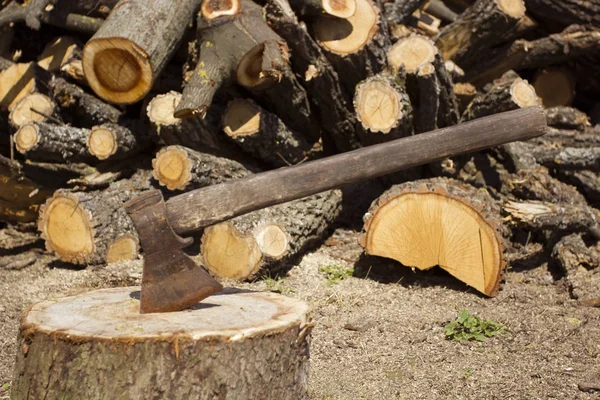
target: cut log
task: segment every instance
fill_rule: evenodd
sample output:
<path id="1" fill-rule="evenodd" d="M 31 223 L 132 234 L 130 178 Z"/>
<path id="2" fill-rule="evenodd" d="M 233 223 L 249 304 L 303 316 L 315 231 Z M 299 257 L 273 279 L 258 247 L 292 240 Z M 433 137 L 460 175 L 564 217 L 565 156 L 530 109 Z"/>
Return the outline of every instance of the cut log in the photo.
<path id="1" fill-rule="evenodd" d="M 540 105 L 540 101 L 533 87 L 525 80 L 518 78 L 513 80 L 509 79 L 493 86 L 490 90 L 475 97 L 462 116 L 462 121 L 468 121 L 485 116 L 501 112 L 522 108 Z"/>
<path id="2" fill-rule="evenodd" d="M 482 86 L 510 70 L 534 69 L 541 68 L 554 64 L 564 63 L 578 58 L 588 54 L 597 54 L 600 48 L 600 31 L 594 29 L 574 25 L 557 34 L 553 34 L 543 38 L 531 41 L 525 40 L 518 40 L 509 45 L 500 46 L 481 55 L 477 64 L 465 71 L 465 80 L 477 86 Z"/>
<path id="3" fill-rule="evenodd" d="M 161 186 L 165 186 L 169 190 L 190 190 L 215 184 L 224 182 L 228 180 L 241 178 L 251 173 L 246 167 L 236 161 L 199 152 L 180 146 L 169 146 L 160 150 L 156 155 L 152 162 L 154 178 L 159 182 Z"/>
<path id="4" fill-rule="evenodd" d="M 170 92 L 156 96 L 149 103 L 146 109 L 148 117 L 152 127 L 152 132 L 159 144 L 174 145 L 181 145 L 195 150 L 222 155 L 228 154 L 229 150 L 220 138 L 220 133 L 217 127 L 217 123 L 213 123 L 211 115 L 205 118 L 198 116 L 194 116 L 181 119 L 174 116 L 176 108 L 180 104 L 182 97 L 181 93 L 170 91 Z"/>
<path id="5" fill-rule="evenodd" d="M 600 220 L 600 213 L 596 210 L 590 207 L 585 207 L 580 204 L 575 205 L 530 200 L 532 201 L 507 201 L 503 206 L 503 211 L 507 216 L 505 219 L 510 226 L 533 230 L 541 231 L 545 230 L 555 232 L 588 232 L 600 239 L 600 227 L 598 223 Z"/>
<path id="6" fill-rule="evenodd" d="M 368 78 L 357 85 L 354 101 L 355 112 L 365 131 L 360 133 L 362 145 L 370 145 L 412 135 L 412 109 L 410 100 L 403 87 L 388 74 L 383 73 Z"/>
<path id="7" fill-rule="evenodd" d="M 53 100 L 47 96 L 39 93 L 32 93 L 22 98 L 11 111 L 9 115 L 9 121 L 13 127 L 17 128 L 17 129 L 24 125 L 35 122 L 44 122 L 48 120 L 61 121 L 56 113 L 57 109 L 58 108 Z"/>
<path id="8" fill-rule="evenodd" d="M 142 171 L 131 178 L 113 183 L 105 191 L 79 192 L 64 190 L 59 190 L 41 207 L 38 222 L 38 227 L 42 237 L 45 241 L 47 250 L 55 254 L 60 260 L 74 264 L 93 265 L 105 263 L 109 254 L 112 261 L 127 255 L 136 258 L 138 253 L 123 251 L 123 237 L 138 237 L 134 226 L 124 209 L 123 204 L 143 191 L 151 188 L 150 181 L 150 174 L 146 171 Z"/>
<path id="9" fill-rule="evenodd" d="M 241 0 L 239 8 L 235 8 L 226 15 L 220 16 L 216 13 L 208 18 L 200 13 L 197 20 L 198 30 L 199 58 L 195 69 L 183 92 L 183 98 L 176 108 L 175 117 L 182 118 L 194 116 L 204 116 L 211 105 L 218 90 L 233 83 L 237 83 L 247 88 L 262 89 L 275 85 L 282 77 L 284 70 L 289 68 L 288 62 L 289 56 L 286 44 L 266 23 L 262 15 L 262 8 L 250 0 Z M 223 2 L 230 5 L 237 2 Z"/>
<path id="10" fill-rule="evenodd" d="M 139 314 L 139 286 L 100 290 L 36 304 L 24 316 L 17 341 L 18 353 L 11 396 L 16 400 L 31 398 L 62 399 L 65 395 L 80 399 L 105 397 L 109 391 L 126 398 L 151 398 L 157 396 L 167 398 L 190 398 L 205 399 L 214 397 L 244 399 L 304 399 L 308 397 L 308 361 L 310 333 L 314 325 L 308 317 L 308 306 L 304 302 L 272 293 L 262 293 L 229 289 L 212 296 L 183 312 Z M 127 378 L 136 376 L 134 382 Z M 88 381 L 85 376 L 95 378 Z"/>
<path id="11" fill-rule="evenodd" d="M 326 55 L 339 75 L 340 83 L 350 98 L 354 95 L 356 85 L 370 75 L 379 73 L 384 69 L 387 50 L 391 43 L 387 30 L 387 24 L 380 14 L 379 8 L 370 0 L 356 0 L 357 9 L 354 15 L 346 19 L 335 19 L 327 17 L 321 17 L 317 19 L 313 27 L 315 40 L 326 50 Z"/>
<path id="12" fill-rule="evenodd" d="M 354 149 L 359 146 L 355 132 L 356 118 L 350 111 L 350 97 L 346 97 L 342 91 L 337 73 L 324 54 L 321 48 L 308 33 L 305 26 L 299 23 L 295 15 L 286 0 L 268 0 L 266 8 L 266 14 L 268 23 L 278 34 L 286 40 L 294 57 L 290 58 L 294 70 L 304 77 L 303 82 L 314 110 L 318 115 L 323 129 L 327 134 L 324 141 L 324 146 L 328 146 L 328 140 L 333 141 L 335 148 L 340 152 Z"/>
<path id="13" fill-rule="evenodd" d="M 223 116 L 223 130 L 240 148 L 264 162 L 274 167 L 280 167 L 297 164 L 311 157 L 311 151 L 312 147 L 303 136 L 287 128 L 285 124 L 274 114 L 267 112 L 251 100 L 239 99 L 230 102 Z"/>
<path id="14" fill-rule="evenodd" d="M 67 125 L 58 125 L 42 122 L 23 124 L 14 135 L 14 141 L 16 149 L 30 160 L 39 161 L 62 162 L 88 162 L 94 159 L 87 150 L 87 141 L 90 133 L 88 129 L 75 127 Z"/>
<path id="15" fill-rule="evenodd" d="M 34 63 L 16 63 L 1 71 L 0 74 L 0 107 L 10 110 L 26 96 L 37 91 L 43 94 L 47 94 L 47 88 L 36 79 L 36 69 Z"/>
<path id="16" fill-rule="evenodd" d="M 259 272 L 272 275 L 285 266 L 285 262 L 293 260 L 303 253 L 307 248 L 324 240 L 326 233 L 341 211 L 341 191 L 329 191 L 323 193 L 253 212 L 206 228 L 202 237 L 201 253 L 204 265 L 214 276 L 239 280 L 251 279 Z"/>
<path id="17" fill-rule="evenodd" d="M 538 71 L 533 79 L 533 85 L 538 95 L 541 99 L 544 107 L 567 106 L 571 105 L 575 97 L 575 80 L 572 74 L 566 68 L 546 68 Z"/>
<path id="18" fill-rule="evenodd" d="M 444 59 L 451 59 L 464 69 L 470 66 L 476 60 L 483 50 L 488 49 L 502 42 L 506 34 L 516 27 L 525 14 L 525 5 L 523 0 L 477 0 L 474 4 L 462 13 L 455 22 L 451 23 L 441 30 L 435 41 Z"/>
<path id="19" fill-rule="evenodd" d="M 124 159 L 132 156 L 147 148 L 149 143 L 149 138 L 139 133 L 140 128 L 136 128 L 130 129 L 126 126 L 114 124 L 104 124 L 93 127 L 90 131 L 87 140 L 87 146 L 88 152 L 99 160 L 108 160 L 106 159 L 117 160 Z"/>
<path id="20" fill-rule="evenodd" d="M 350 18 L 355 14 L 357 7 L 356 0 L 291 0 L 290 4 L 296 13 L 301 16 L 322 16 L 324 14 L 339 18 Z"/>
<path id="21" fill-rule="evenodd" d="M 558 2 L 550 0 L 525 0 L 527 7 L 529 13 L 538 20 L 548 22 L 554 24 L 559 24 L 564 27 L 573 24 L 600 26 L 600 5 L 596 1 L 578 0 L 563 0 Z"/>
<path id="22" fill-rule="evenodd" d="M 415 116 L 415 132 L 418 133 L 432 131 L 438 128 L 437 123 L 437 118 L 439 110 L 441 90 L 434 66 L 431 62 L 419 67 L 416 76 L 416 81 L 419 91 L 418 109 Z"/>
<path id="23" fill-rule="evenodd" d="M 41 122 L 22 125 L 13 137 L 17 150 L 31 160 L 40 161 L 63 162 L 84 162 L 91 163 L 110 158 L 114 160 L 127 158 L 137 153 L 147 145 L 148 140 L 124 126 L 113 124 L 106 124 L 94 127 L 90 130 L 85 128 L 78 128 L 68 125 L 57 125 Z"/>
<path id="24" fill-rule="evenodd" d="M 456 124 L 459 118 L 458 111 L 458 103 L 453 88 L 453 81 L 435 45 L 429 38 L 419 35 L 412 35 L 397 41 L 389 50 L 387 57 L 389 66 L 394 72 L 403 68 L 407 74 L 407 86 L 411 101 L 417 110 L 420 99 L 420 90 L 418 86 L 419 77 L 417 77 L 420 68 L 428 69 L 427 64 L 432 64 L 435 72 L 438 89 L 438 111 L 435 117 L 437 126 L 444 127 Z M 430 79 L 425 86 L 432 83 Z"/>
<path id="25" fill-rule="evenodd" d="M 90 86 L 98 96 L 107 101 L 119 104 L 129 104 L 137 102 L 146 95 L 183 38 L 185 30 L 199 8 L 200 0 L 183 0 L 174 8 L 170 2 L 158 0 L 122 0 L 115 7 L 99 30 L 87 43 L 83 50 L 83 66 L 85 75 Z"/>
<path id="26" fill-rule="evenodd" d="M 364 233 L 360 243 L 368 254 L 390 258 L 398 261 L 407 266 L 424 270 L 439 266 L 454 276 L 487 296 L 494 296 L 498 293 L 506 264 L 503 254 L 504 247 L 500 229 L 498 206 L 489 195 L 485 196 L 474 187 L 452 180 L 434 179 L 434 180 L 411 182 L 395 186 L 374 202 L 365 217 Z"/>
<path id="27" fill-rule="evenodd" d="M 441 0 L 431 0 L 427 2 L 424 8 L 428 13 L 446 22 L 453 22 L 457 20 L 458 14 L 451 9 Z"/>

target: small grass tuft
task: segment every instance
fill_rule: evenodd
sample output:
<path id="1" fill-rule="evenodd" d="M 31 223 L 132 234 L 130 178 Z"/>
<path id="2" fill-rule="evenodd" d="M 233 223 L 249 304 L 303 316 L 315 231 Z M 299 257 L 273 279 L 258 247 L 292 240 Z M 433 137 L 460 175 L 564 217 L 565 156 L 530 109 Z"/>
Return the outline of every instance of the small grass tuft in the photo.
<path id="1" fill-rule="evenodd" d="M 501 334 L 507 329 L 503 324 L 496 322 L 487 320 L 483 320 L 471 314 L 466 310 L 460 310 L 457 319 L 454 320 L 445 325 L 445 336 L 447 340 L 468 341 L 473 340 L 482 341 L 490 337 Z"/>
<path id="2" fill-rule="evenodd" d="M 284 295 L 294 294 L 294 290 L 286 286 L 286 281 L 281 278 L 273 278 L 269 276 L 264 277 L 264 281 L 266 288 L 268 291 Z"/>
<path id="3" fill-rule="evenodd" d="M 319 271 L 324 274 L 328 282 L 332 285 L 334 285 L 352 276 L 353 272 L 354 272 L 353 268 L 349 268 L 341 265 L 334 264 L 334 265 L 323 266 L 319 267 Z"/>

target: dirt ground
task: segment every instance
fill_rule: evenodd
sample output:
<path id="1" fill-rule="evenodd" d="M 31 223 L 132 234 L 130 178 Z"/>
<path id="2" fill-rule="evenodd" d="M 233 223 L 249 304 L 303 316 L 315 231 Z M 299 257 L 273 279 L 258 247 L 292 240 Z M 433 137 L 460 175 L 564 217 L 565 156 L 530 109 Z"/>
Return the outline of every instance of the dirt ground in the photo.
<path id="1" fill-rule="evenodd" d="M 317 325 L 313 332 L 311 347 L 310 399 L 600 399 L 600 308 L 582 307 L 572 300 L 561 281 L 555 281 L 545 265 L 534 268 L 513 268 L 508 271 L 503 291 L 494 299 L 485 298 L 441 271 L 414 272 L 394 262 L 372 258 L 361 258 L 355 232 L 338 230 L 322 247 L 307 255 L 281 279 L 264 279 L 236 286 L 258 290 L 269 290 L 305 300 L 311 305 Z M 27 306 L 50 296 L 73 294 L 93 288 L 140 284 L 141 261 L 112 264 L 106 267 L 81 270 L 72 269 L 41 254 L 33 265 L 0 269 L 0 398 L 8 398 L 16 347 L 15 343 L 20 315 Z M 460 309 L 466 309 L 478 316 L 505 324 L 509 331 L 482 342 L 460 342 L 444 339 L 444 325 L 455 318 Z M 339 268 L 353 275 L 343 279 L 328 279 L 323 270 Z"/>

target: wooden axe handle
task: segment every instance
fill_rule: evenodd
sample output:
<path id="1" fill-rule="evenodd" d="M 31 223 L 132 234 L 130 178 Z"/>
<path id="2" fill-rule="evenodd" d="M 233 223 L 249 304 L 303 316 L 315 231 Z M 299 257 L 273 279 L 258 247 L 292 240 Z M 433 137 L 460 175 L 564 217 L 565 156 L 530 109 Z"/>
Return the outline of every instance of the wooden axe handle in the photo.
<path id="1" fill-rule="evenodd" d="M 185 235 L 206 227 L 249 212 L 343 186 L 350 183 L 377 177 L 401 170 L 453 156 L 480 150 L 511 142 L 530 139 L 544 134 L 547 126 L 545 115 L 541 107 L 530 107 L 493 115 L 446 128 L 352 151 L 294 166 L 282 168 L 195 190 L 176 196 L 167 201 L 167 215 L 172 228 L 179 234 Z"/>

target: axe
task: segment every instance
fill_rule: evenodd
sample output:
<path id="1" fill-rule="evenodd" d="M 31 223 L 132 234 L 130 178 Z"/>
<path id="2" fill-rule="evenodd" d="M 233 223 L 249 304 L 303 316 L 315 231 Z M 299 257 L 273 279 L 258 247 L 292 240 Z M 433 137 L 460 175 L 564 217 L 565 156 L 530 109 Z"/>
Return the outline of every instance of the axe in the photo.
<path id="1" fill-rule="evenodd" d="M 469 122 L 336 155 L 294 166 L 286 167 L 191 191 L 174 197 L 165 202 L 159 190 L 149 191 L 127 202 L 125 206 L 135 225 L 144 254 L 140 313 L 180 311 L 221 290 L 222 286 L 182 251 L 193 241 L 179 236 L 194 233 L 206 227 L 258 209 L 286 202 L 352 183 L 458 155 L 488 148 L 515 141 L 530 139 L 545 134 L 546 120 L 542 107 L 529 107 L 485 117 Z"/>

